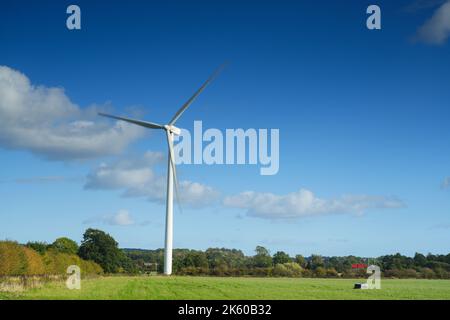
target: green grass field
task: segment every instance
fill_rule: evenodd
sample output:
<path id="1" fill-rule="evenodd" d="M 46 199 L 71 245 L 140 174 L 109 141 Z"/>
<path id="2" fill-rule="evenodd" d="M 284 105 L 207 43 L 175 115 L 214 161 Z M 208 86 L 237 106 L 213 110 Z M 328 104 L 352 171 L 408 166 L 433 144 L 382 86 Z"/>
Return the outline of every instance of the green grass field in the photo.
<path id="1" fill-rule="evenodd" d="M 279 278 L 229 278 L 207 277 L 183 277 L 179 276 L 169 277 L 155 276 L 157 277 L 107 277 L 83 280 L 81 290 L 68 290 L 62 282 L 49 283 L 40 288 L 32 289 L 19 293 L 0 293 L 0 299 L 446 299 L 450 299 L 450 280 L 382 280 L 382 288 L 378 290 L 353 290 L 353 284 L 360 281 L 353 279 L 301 279 Z"/>

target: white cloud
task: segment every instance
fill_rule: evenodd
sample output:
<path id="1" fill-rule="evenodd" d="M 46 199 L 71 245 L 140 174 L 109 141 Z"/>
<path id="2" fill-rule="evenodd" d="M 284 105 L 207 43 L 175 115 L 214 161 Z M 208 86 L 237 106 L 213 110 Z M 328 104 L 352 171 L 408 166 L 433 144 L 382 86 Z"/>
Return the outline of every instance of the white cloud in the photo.
<path id="1" fill-rule="evenodd" d="M 148 152 L 141 158 L 122 159 L 112 164 L 102 164 L 90 173 L 87 177 L 87 181 L 85 185 L 85 189 L 109 190 L 123 190 L 123 196 L 128 197 L 145 197 L 154 202 L 164 203 L 166 199 L 166 176 L 155 173 L 153 166 L 158 163 L 164 162 L 164 157 L 162 153 Z M 214 188 L 200 183 L 188 181 L 179 181 L 179 191 L 180 201 L 182 206 L 201 207 L 209 205 L 213 203 L 218 199 L 219 193 Z"/>
<path id="2" fill-rule="evenodd" d="M 181 206 L 185 203 L 193 207 L 199 208 L 200 207 L 209 205 L 213 203 L 217 200 L 219 196 L 219 192 L 212 187 L 207 185 L 196 182 L 188 181 L 180 181 L 180 194 Z"/>
<path id="3" fill-rule="evenodd" d="M 110 217 L 109 222 L 112 226 L 113 225 L 125 226 L 134 224 L 134 222 L 131 216 L 128 211 L 124 210 L 121 210 L 114 215 Z"/>
<path id="4" fill-rule="evenodd" d="M 296 218 L 335 213 L 351 213 L 360 215 L 369 209 L 401 208 L 405 206 L 402 201 L 392 197 L 361 195 L 349 195 L 334 199 L 322 199 L 315 196 L 311 191 L 304 189 L 284 195 L 278 195 L 271 193 L 261 193 L 250 191 L 244 192 L 237 195 L 226 197 L 224 200 L 224 205 L 230 207 L 246 209 L 249 216 L 273 219 L 278 219 Z"/>
<path id="5" fill-rule="evenodd" d="M 434 12 L 433 16 L 422 25 L 418 30 L 416 36 L 417 40 L 421 41 L 425 43 L 437 45 L 445 43 L 445 42 L 450 35 L 450 0 L 448 0 L 443 4 Z"/>
<path id="6" fill-rule="evenodd" d="M 447 189 L 446 188 L 450 187 L 450 177 L 446 177 L 443 181 L 441 185 L 442 190 L 443 189 Z"/>
<path id="7" fill-rule="evenodd" d="M 96 114 L 98 109 L 94 107 L 82 109 L 69 99 L 62 88 L 58 88 L 32 85 L 27 77 L 23 74 L 6 66 L 0 66 L 0 147 L 27 150 L 49 159 L 67 160 L 88 158 L 119 153 L 131 142 L 144 134 L 143 129 L 121 121 L 111 124 L 111 121 L 101 121 Z"/>
<path id="8" fill-rule="evenodd" d="M 97 217 L 83 221 L 83 224 L 101 223 L 116 226 L 128 226 L 137 225 L 128 210 L 120 209 L 117 213 L 113 214 L 105 215 Z M 139 225 L 148 225 L 148 221 L 140 224 Z"/>

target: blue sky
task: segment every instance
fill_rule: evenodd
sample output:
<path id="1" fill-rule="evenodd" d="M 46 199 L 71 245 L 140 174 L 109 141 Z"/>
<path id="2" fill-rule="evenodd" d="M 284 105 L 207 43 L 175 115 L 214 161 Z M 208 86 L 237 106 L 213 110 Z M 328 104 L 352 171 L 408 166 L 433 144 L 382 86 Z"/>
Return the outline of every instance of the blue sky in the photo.
<path id="1" fill-rule="evenodd" d="M 354 255 L 370 256 L 399 252 L 410 255 L 419 252 L 447 253 L 450 248 L 450 189 L 448 185 L 450 155 L 448 121 L 450 115 L 449 64 L 450 3 L 443 1 L 377 1 L 382 13 L 382 30 L 367 30 L 367 1 L 257 1 L 178 1 L 130 2 L 77 1 L 82 13 L 82 30 L 70 31 L 65 26 L 69 1 L 5 1 L 0 11 L 0 148 L 1 239 L 53 241 L 58 236 L 68 236 L 80 242 L 84 229 L 95 226 L 112 234 L 123 247 L 159 248 L 163 246 L 165 209 L 157 189 L 166 168 L 159 159 L 160 152 L 167 152 L 162 132 L 152 133 L 94 116 L 98 109 L 165 123 L 221 62 L 229 61 L 228 67 L 185 113 L 177 126 L 192 130 L 194 120 L 202 120 L 204 128 L 280 128 L 280 169 L 277 175 L 261 176 L 257 165 L 204 166 L 179 165 L 179 180 L 200 184 L 204 197 L 209 199 L 175 212 L 174 246 L 201 249 L 212 247 L 235 247 L 251 255 L 256 245 L 266 245 L 271 251 L 284 250 L 292 254 Z M 282 213 L 263 214 L 270 198 Z M 111 179 L 99 181 L 99 172 L 105 168 Z M 301 202 L 312 195 L 313 204 Z M 251 197 L 243 198 L 244 191 L 251 191 Z"/>

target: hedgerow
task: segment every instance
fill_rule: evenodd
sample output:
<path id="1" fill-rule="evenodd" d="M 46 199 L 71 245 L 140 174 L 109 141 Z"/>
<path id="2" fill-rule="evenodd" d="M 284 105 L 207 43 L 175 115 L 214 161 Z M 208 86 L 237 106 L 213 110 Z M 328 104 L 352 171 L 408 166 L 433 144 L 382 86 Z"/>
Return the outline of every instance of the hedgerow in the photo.
<path id="1" fill-rule="evenodd" d="M 102 274 L 103 270 L 98 264 L 92 261 L 83 260 L 79 256 L 72 254 L 62 253 L 50 248 L 42 255 L 36 251 L 28 247 L 24 246 L 12 241 L 0 241 L 0 276 L 23 276 L 46 275 L 65 275 L 68 266 L 72 265 L 76 265 L 80 267 L 82 276 L 91 275 Z"/>

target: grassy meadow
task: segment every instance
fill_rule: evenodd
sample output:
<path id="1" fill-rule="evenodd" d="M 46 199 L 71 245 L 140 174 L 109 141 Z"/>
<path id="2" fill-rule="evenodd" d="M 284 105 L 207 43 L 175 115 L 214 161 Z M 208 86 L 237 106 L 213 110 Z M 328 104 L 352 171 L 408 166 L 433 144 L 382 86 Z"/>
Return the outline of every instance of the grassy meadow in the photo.
<path id="1" fill-rule="evenodd" d="M 365 280 L 345 279 L 266 278 L 233 278 L 176 276 L 170 277 L 157 276 L 151 277 L 124 277 L 117 276 L 82 280 L 82 288 L 78 290 L 68 290 L 63 282 L 50 282 L 41 287 L 13 293 L 0 292 L 0 299 L 158 299 L 278 299 L 446 299 L 450 299 L 450 280 L 399 280 L 383 279 L 381 290 L 354 290 L 352 285 L 356 282 L 365 282 Z"/>

